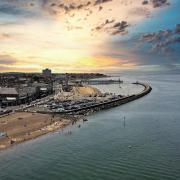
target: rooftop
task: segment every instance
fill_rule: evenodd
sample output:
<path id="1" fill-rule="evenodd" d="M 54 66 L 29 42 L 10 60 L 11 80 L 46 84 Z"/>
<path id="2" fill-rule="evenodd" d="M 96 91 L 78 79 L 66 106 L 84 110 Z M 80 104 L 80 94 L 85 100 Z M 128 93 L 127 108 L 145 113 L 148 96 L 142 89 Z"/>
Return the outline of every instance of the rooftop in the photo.
<path id="1" fill-rule="evenodd" d="M 8 94 L 14 95 L 18 95 L 18 93 L 16 89 L 14 88 L 0 88 L 0 95 L 10 95 Z"/>

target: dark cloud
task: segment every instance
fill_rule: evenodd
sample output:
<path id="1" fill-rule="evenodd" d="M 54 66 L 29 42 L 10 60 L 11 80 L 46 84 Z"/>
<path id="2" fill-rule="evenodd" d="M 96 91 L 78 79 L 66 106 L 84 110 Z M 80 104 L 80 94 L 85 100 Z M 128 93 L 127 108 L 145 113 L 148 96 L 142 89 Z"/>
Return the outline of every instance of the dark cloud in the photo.
<path id="1" fill-rule="evenodd" d="M 103 23 L 97 26 L 93 29 L 91 30 L 94 31 L 101 31 L 109 33 L 110 35 L 114 35 L 121 34 L 125 33 L 127 26 L 128 28 L 128 23 L 125 21 L 117 22 L 116 23 L 114 19 L 112 20 L 105 19 L 107 20 Z M 113 25 L 111 24 L 114 23 Z"/>
<path id="2" fill-rule="evenodd" d="M 57 0 L 41 0 L 41 2 L 42 8 L 46 11 L 47 11 L 51 14 L 53 14 L 54 11 L 54 14 L 59 13 L 61 13 L 63 11 L 66 13 L 70 13 L 71 11 L 75 11 L 79 10 L 84 9 L 91 5 L 93 3 L 90 1 L 82 3 L 76 2 L 77 3 L 68 2 Z"/>
<path id="3" fill-rule="evenodd" d="M 124 32 L 125 32 L 126 28 L 128 27 L 128 23 L 125 21 L 121 21 L 123 22 L 118 22 L 114 24 L 113 29 L 114 29 L 112 33 L 112 35 L 115 35 L 120 34 Z"/>
<path id="4" fill-rule="evenodd" d="M 98 5 L 108 2 L 113 1 L 111 0 L 96 0 L 94 4 L 94 5 Z"/>
<path id="5" fill-rule="evenodd" d="M 174 50 L 173 45 L 178 44 L 180 43 L 180 24 L 177 24 L 175 28 L 173 29 L 161 30 L 157 32 L 142 34 L 141 38 L 140 39 L 141 42 L 149 43 L 151 46 L 151 51 L 154 52 L 164 52 L 168 53 L 173 51 Z"/>
<path id="6" fill-rule="evenodd" d="M 155 8 L 160 7 L 165 5 L 169 5 L 169 2 L 166 0 L 146 0 L 142 1 L 142 3 L 143 5 L 152 4 L 153 7 Z"/>

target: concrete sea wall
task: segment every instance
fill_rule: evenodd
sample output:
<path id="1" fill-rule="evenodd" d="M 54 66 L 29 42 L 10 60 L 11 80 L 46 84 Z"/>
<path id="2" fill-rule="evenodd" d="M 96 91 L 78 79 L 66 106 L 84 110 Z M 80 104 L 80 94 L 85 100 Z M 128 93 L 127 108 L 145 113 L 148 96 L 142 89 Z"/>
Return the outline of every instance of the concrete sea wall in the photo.
<path id="1" fill-rule="evenodd" d="M 117 99 L 109 101 L 103 103 L 99 103 L 94 105 L 91 105 L 87 107 L 82 107 L 84 108 L 70 110 L 62 112 L 49 112 L 41 111 L 38 113 L 44 113 L 61 114 L 84 114 L 91 113 L 102 110 L 107 109 L 114 107 L 119 106 L 126 103 L 133 101 L 142 97 L 146 95 L 151 92 L 152 89 L 150 85 L 138 82 L 132 84 L 135 84 L 144 86 L 144 90 L 139 93 L 132 95 Z"/>

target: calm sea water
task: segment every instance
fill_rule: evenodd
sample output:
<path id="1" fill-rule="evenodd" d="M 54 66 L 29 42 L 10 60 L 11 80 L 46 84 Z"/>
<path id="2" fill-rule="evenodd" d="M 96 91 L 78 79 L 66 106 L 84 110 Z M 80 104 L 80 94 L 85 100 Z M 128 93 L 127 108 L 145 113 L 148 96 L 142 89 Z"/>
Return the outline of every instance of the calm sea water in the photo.
<path id="1" fill-rule="evenodd" d="M 124 76 L 124 79 L 131 81 L 137 79 L 151 84 L 153 91 L 148 95 L 136 101 L 108 110 L 97 113 L 88 117 L 89 122 L 82 124 L 80 129 L 77 126 L 69 127 L 62 132 L 52 133 L 39 138 L 16 146 L 0 153 L 0 180 L 92 180 L 176 180 L 180 179 L 180 75 L 149 75 L 139 76 Z M 73 135 L 64 135 L 70 128 Z M 123 119 L 124 115 L 126 118 L 125 125 Z"/>

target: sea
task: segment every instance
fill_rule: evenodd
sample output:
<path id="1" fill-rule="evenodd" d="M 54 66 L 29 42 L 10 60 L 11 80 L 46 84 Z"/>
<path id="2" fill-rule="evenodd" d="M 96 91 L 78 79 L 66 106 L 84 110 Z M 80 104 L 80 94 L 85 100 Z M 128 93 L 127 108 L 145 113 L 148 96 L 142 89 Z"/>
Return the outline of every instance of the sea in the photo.
<path id="1" fill-rule="evenodd" d="M 98 112 L 87 117 L 88 122 L 78 122 L 76 125 L 70 126 L 62 130 L 45 135 L 38 138 L 15 146 L 6 150 L 0 152 L 0 180 L 179 180 L 180 178 L 180 73 L 154 73 L 132 74 L 119 74 L 115 78 L 120 78 L 127 82 L 132 82 L 139 81 L 149 83 L 152 88 L 152 92 L 144 97 L 121 106 Z M 114 88 L 113 92 L 117 92 L 123 89 L 123 85 L 107 85 L 107 89 L 109 90 Z M 127 92 L 132 94 L 132 87 L 130 86 L 129 91 L 126 85 Z M 102 86 L 98 88 L 106 89 Z M 73 133 L 66 133 L 69 131 Z M 80 128 L 77 126 L 80 124 Z"/>

